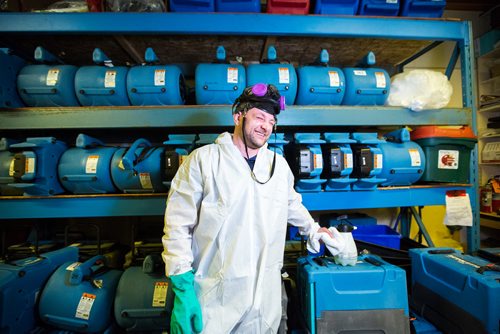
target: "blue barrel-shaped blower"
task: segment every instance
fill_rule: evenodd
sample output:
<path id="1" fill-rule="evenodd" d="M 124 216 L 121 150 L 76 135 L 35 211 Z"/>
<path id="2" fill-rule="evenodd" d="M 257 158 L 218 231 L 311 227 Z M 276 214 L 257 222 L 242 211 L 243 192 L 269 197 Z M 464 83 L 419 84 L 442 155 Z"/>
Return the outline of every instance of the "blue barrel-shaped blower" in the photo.
<path id="1" fill-rule="evenodd" d="M 274 46 L 269 46 L 267 53 L 267 58 L 262 64 L 249 64 L 247 68 L 247 85 L 252 86 L 258 83 L 263 83 L 272 84 L 277 87 L 281 96 L 284 96 L 287 105 L 291 105 L 295 103 L 296 95 L 297 95 L 298 83 L 296 71 L 292 64 L 282 64 L 278 62 L 276 50 Z"/>
<path id="2" fill-rule="evenodd" d="M 323 151 L 323 155 L 325 160 L 324 175 L 323 177 L 327 179 L 325 186 L 325 191 L 332 191 L 351 190 L 351 184 L 357 180 L 357 179 L 349 177 L 353 170 L 353 153 L 350 145 L 357 142 L 353 139 L 351 139 L 349 133 L 325 133 L 324 137 L 326 144 L 322 145 Z"/>
<path id="3" fill-rule="evenodd" d="M 137 193 L 166 192 L 167 188 L 163 183 L 163 178 L 162 159 L 166 148 L 162 147 L 152 146 L 148 140 L 141 138 L 135 141 L 129 148 L 120 148 L 115 152 L 111 162 L 111 175 L 114 183 L 118 189 L 126 193 Z"/>
<path id="4" fill-rule="evenodd" d="M 17 78 L 17 85 L 19 94 L 26 105 L 32 107 L 55 107 L 78 106 L 79 103 L 75 93 L 75 77 L 78 67 L 73 65 L 65 65 L 56 57 L 40 46 L 35 49 L 34 60 L 40 64 L 28 65 L 21 69 Z"/>
<path id="5" fill-rule="evenodd" d="M 155 105 L 181 105 L 185 104 L 186 90 L 185 80 L 180 68 L 175 65 L 155 65 L 159 60 L 152 48 L 147 48 L 145 52 L 145 60 L 146 64 L 130 68 L 127 75 L 127 88 L 128 96 L 132 105 L 138 106 Z"/>
<path id="6" fill-rule="evenodd" d="M 163 142 L 166 148 L 164 154 L 164 179 L 163 184 L 170 188 L 171 182 L 178 170 L 180 166 L 184 160 L 194 148 L 196 138 L 196 134 L 170 134 L 167 141 Z"/>
<path id="7" fill-rule="evenodd" d="M 326 142 L 320 138 L 320 133 L 295 133 L 294 135 L 296 159 L 296 172 L 297 176 L 295 188 L 298 192 L 317 192 L 321 191 L 322 183 L 323 185 L 327 180 L 319 178 L 323 170 L 323 159 L 321 145 Z"/>
<path id="8" fill-rule="evenodd" d="M 246 72 L 243 64 L 230 64 L 226 59 L 226 52 L 223 46 L 218 46 L 216 53 L 216 61 L 213 63 L 203 63 L 197 65 L 195 73 L 195 85 L 196 103 L 200 105 L 211 104 L 233 104 L 235 100 L 243 91 L 246 85 Z"/>
<path id="9" fill-rule="evenodd" d="M 347 67 L 343 69 L 346 81 L 346 90 L 342 104 L 345 105 L 384 105 L 389 95 L 390 89 L 390 78 L 387 72 L 384 69 L 368 67 L 376 64 L 375 54 L 373 52 L 369 52 L 355 67 Z"/>
<path id="10" fill-rule="evenodd" d="M 379 184 L 386 181 L 386 179 L 380 177 L 383 165 L 383 154 L 379 146 L 385 141 L 378 139 L 377 133 L 353 133 L 352 138 L 357 142 L 351 145 L 353 151 L 354 159 L 352 177 L 357 179 L 352 186 L 352 190 L 375 190 Z"/>
<path id="11" fill-rule="evenodd" d="M 104 143 L 99 140 L 83 134 L 79 134 L 76 140 L 76 147 L 69 149 L 62 154 L 58 166 L 58 174 L 63 187 L 68 191 L 75 194 L 94 194 L 115 193 L 117 190 L 112 181 L 111 174 L 111 161 L 114 154 L 118 149 L 117 147 L 106 147 Z"/>
<path id="12" fill-rule="evenodd" d="M 95 333 L 104 331 L 112 325 L 113 302 L 115 297 L 116 290 L 122 271 L 114 270 L 106 266 L 106 257 L 98 255 L 82 263 L 78 262 L 66 262 L 55 271 L 49 279 L 41 295 L 39 305 L 39 314 L 42 321 L 57 328 L 77 332 Z"/>
<path id="13" fill-rule="evenodd" d="M 173 292 L 165 275 L 164 265 L 160 254 L 151 254 L 146 256 L 141 267 L 137 266 L 133 266 L 125 270 L 121 277 L 116 291 L 116 295 L 114 305 L 114 314 L 118 325 L 129 332 L 135 332 L 154 331 L 159 332 L 169 330 L 171 313 L 173 306 L 174 297 Z"/>
<path id="14" fill-rule="evenodd" d="M 299 84 L 298 89 L 296 104 L 301 105 L 341 105 L 345 92 L 345 78 L 343 72 L 340 68 L 332 67 L 328 65 L 329 59 L 329 55 L 326 49 L 323 49 L 315 63 L 316 64 L 299 67 L 297 70 Z"/>
<path id="15" fill-rule="evenodd" d="M 14 179 L 14 183 L 7 184 L 10 187 L 17 188 L 23 190 L 25 195 L 53 195 L 63 193 L 64 190 L 58 179 L 57 172 L 57 165 L 60 158 L 63 153 L 67 148 L 66 144 L 52 137 L 34 137 L 27 138 L 25 142 L 14 144 L 10 146 L 10 150 L 15 153 L 14 157 L 13 170 L 12 175 Z"/>
<path id="16" fill-rule="evenodd" d="M 403 186 L 410 185 L 416 182 L 422 177 L 426 164 L 425 155 L 422 149 L 417 143 L 410 140 L 410 134 L 408 128 L 403 128 L 389 133 L 385 135 L 385 142 L 378 144 L 382 153 L 383 159 L 382 170 L 378 177 L 386 179 L 386 181 L 382 182 L 380 186 Z"/>
<path id="17" fill-rule="evenodd" d="M 125 106 L 130 105 L 127 94 L 126 83 L 127 74 L 129 69 L 123 66 L 113 66 L 111 61 L 101 49 L 97 48 L 93 52 L 93 60 L 96 65 L 90 66 L 83 66 L 78 69 L 75 76 L 75 88 L 78 100 L 82 106 Z"/>
<path id="18" fill-rule="evenodd" d="M 0 108 L 14 108 L 23 107 L 24 105 L 17 91 L 17 77 L 19 72 L 25 65 L 25 60 L 13 54 L 12 55 L 12 50 L 8 48 L 0 48 L 0 65 L 0 76 L 2 79 L 0 83 Z"/>
<path id="19" fill-rule="evenodd" d="M 0 263 L 0 332 L 7 334 L 29 333 L 38 326 L 35 307 L 38 299 L 39 294 L 52 273 L 63 263 L 70 261 L 77 261 L 78 257 L 78 248 L 74 247 L 68 247 L 45 253 L 40 257 L 30 257 L 9 263 Z"/>

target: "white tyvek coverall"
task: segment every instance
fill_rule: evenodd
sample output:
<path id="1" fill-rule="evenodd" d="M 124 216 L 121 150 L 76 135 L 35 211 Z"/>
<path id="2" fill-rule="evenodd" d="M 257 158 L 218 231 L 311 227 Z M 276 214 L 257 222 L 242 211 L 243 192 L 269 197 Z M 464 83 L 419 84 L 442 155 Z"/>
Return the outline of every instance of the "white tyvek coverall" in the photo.
<path id="1" fill-rule="evenodd" d="M 277 154 L 275 172 L 269 183 L 262 185 L 252 179 L 249 166 L 233 142 L 230 133 L 224 133 L 218 137 L 215 144 L 207 145 L 196 150 L 184 161 L 172 182 L 166 209 L 163 242 L 165 250 L 163 254 L 167 275 L 180 274 L 194 268 L 195 272 L 195 289 L 201 305 L 204 325 L 203 333 L 211 334 L 226 333 L 276 333 L 281 319 L 281 277 L 287 222 L 300 228 L 302 234 L 314 233 L 319 228 L 301 202 L 301 197 L 293 188 L 293 176 L 285 159 Z M 264 181 L 268 179 L 274 153 L 265 146 L 259 150 L 254 168 L 254 172 L 258 179 Z"/>

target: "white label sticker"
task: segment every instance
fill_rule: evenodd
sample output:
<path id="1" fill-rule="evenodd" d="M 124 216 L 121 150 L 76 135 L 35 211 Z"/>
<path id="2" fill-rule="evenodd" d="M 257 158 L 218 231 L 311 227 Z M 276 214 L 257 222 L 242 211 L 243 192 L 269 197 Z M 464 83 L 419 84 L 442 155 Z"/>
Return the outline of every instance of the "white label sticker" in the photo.
<path id="1" fill-rule="evenodd" d="M 155 282 L 153 298 L 152 303 L 152 307 L 164 307 L 166 304 L 166 300 L 168 287 L 168 283 L 166 282 Z"/>
<path id="2" fill-rule="evenodd" d="M 27 158 L 25 164 L 25 173 L 34 173 L 35 171 L 35 158 Z"/>
<path id="3" fill-rule="evenodd" d="M 153 187 L 151 181 L 150 174 L 148 173 L 140 173 L 139 176 L 141 185 L 143 189 L 153 189 Z"/>
<path id="4" fill-rule="evenodd" d="M 78 304 L 75 316 L 77 318 L 87 320 L 89 319 L 91 310 L 94 302 L 96 298 L 96 295 L 91 294 L 87 293 L 83 293 Z"/>
<path id="5" fill-rule="evenodd" d="M 323 158 L 322 154 L 314 154 L 314 169 L 323 168 Z"/>
<path id="6" fill-rule="evenodd" d="M 353 154 L 349 153 L 348 153 L 344 155 L 344 168 L 353 168 Z"/>
<path id="7" fill-rule="evenodd" d="M 383 167 L 383 155 L 381 154 L 375 154 L 374 157 L 374 167 L 377 169 L 382 169 Z"/>
<path id="8" fill-rule="evenodd" d="M 397 4 L 398 2 L 398 0 L 386 0 L 386 3 L 389 4 Z"/>
<path id="9" fill-rule="evenodd" d="M 288 84 L 290 83 L 290 79 L 289 70 L 288 68 L 280 68 L 278 69 L 279 73 L 279 83 L 282 84 Z"/>
<path id="10" fill-rule="evenodd" d="M 87 157 L 87 159 L 85 169 L 85 173 L 88 174 L 95 174 L 97 171 L 97 166 L 99 159 L 99 155 L 91 155 Z"/>
<path id="11" fill-rule="evenodd" d="M 55 86 L 57 83 L 58 81 L 59 71 L 60 73 L 59 69 L 49 69 L 47 73 L 46 81 L 46 85 L 49 86 Z"/>
<path id="12" fill-rule="evenodd" d="M 164 69 L 157 69 L 156 71 L 155 69 L 154 80 L 154 85 L 157 86 L 164 86 L 165 84 L 166 70 Z"/>
<path id="13" fill-rule="evenodd" d="M 108 70 L 105 74 L 104 87 L 107 88 L 115 88 L 116 86 L 116 71 L 112 71 Z"/>
<path id="14" fill-rule="evenodd" d="M 438 153 L 438 169 L 458 169 L 459 165 L 459 151 L 455 150 L 439 150 Z"/>
<path id="15" fill-rule="evenodd" d="M 227 83 L 233 83 L 237 84 L 238 82 L 238 68 L 230 67 L 227 70 Z"/>
<path id="16" fill-rule="evenodd" d="M 386 88 L 386 80 L 385 76 L 383 72 L 375 72 L 376 84 L 376 88 Z"/>
<path id="17" fill-rule="evenodd" d="M 367 75 L 366 72 L 367 71 L 361 70 L 355 70 L 353 71 L 354 75 L 359 76 L 365 76 Z"/>
<path id="18" fill-rule="evenodd" d="M 9 176 L 12 176 L 10 177 L 14 176 L 14 166 L 15 160 L 13 157 L 12 159 L 9 166 Z"/>
<path id="19" fill-rule="evenodd" d="M 411 165 L 412 167 L 417 166 L 421 166 L 421 159 L 419 151 L 416 149 L 409 149 L 408 152 L 410 156 L 411 161 Z"/>
<path id="20" fill-rule="evenodd" d="M 329 71 L 328 73 L 329 77 L 330 87 L 339 87 L 340 85 L 340 80 L 339 75 L 337 71 Z"/>

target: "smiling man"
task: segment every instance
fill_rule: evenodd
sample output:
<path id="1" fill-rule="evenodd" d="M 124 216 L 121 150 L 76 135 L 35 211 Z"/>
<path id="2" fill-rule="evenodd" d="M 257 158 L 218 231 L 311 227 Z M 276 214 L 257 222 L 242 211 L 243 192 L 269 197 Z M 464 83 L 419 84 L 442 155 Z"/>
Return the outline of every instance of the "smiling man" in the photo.
<path id="1" fill-rule="evenodd" d="M 171 333 L 242 333 L 276 333 L 281 319 L 281 278 L 287 223 L 299 227 L 300 233 L 311 236 L 318 232 L 332 233 L 316 224 L 301 202 L 301 196 L 295 192 L 293 175 L 285 159 L 267 148 L 267 141 L 276 128 L 277 116 L 285 107 L 284 100 L 273 85 L 257 84 L 246 89 L 233 105 L 234 133 L 222 133 L 213 144 L 204 146 L 192 152 L 180 167 L 172 183 L 166 207 L 164 235 L 162 239 L 164 247 L 163 257 L 173 290 L 176 294 L 171 322 Z"/>

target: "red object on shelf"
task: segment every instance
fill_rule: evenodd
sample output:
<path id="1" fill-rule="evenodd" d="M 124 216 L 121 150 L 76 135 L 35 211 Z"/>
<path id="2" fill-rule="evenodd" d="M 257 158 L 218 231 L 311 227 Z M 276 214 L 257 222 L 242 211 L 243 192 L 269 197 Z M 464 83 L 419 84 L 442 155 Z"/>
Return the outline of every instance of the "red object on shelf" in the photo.
<path id="1" fill-rule="evenodd" d="M 102 12 L 103 7 L 102 0 L 86 0 L 89 12 Z"/>
<path id="2" fill-rule="evenodd" d="M 310 7 L 310 0 L 268 0 L 267 5 L 267 13 L 292 14 L 308 14 Z"/>
<path id="3" fill-rule="evenodd" d="M 488 184 L 480 188 L 480 211 L 486 213 L 492 213 L 493 209 L 492 199 L 493 195 L 492 186 Z"/>

